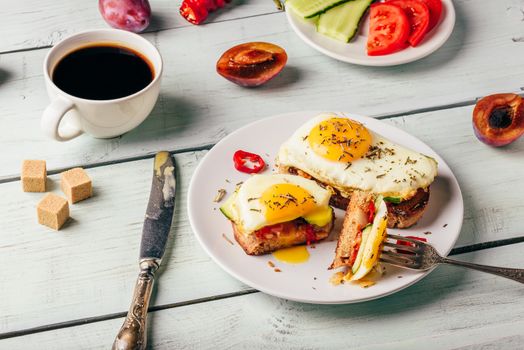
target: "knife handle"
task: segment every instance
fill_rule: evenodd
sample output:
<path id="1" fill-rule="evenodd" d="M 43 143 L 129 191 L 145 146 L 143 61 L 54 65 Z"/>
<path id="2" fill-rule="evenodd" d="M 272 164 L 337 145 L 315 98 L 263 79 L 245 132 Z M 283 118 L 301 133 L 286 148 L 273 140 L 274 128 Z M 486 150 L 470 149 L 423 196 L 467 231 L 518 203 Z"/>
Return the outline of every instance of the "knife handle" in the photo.
<path id="1" fill-rule="evenodd" d="M 147 312 L 153 288 L 154 280 L 154 275 L 159 265 L 154 259 L 148 259 L 140 262 L 140 272 L 137 280 L 135 286 L 132 302 L 126 318 L 112 346 L 112 350 L 145 350 L 147 341 Z"/>

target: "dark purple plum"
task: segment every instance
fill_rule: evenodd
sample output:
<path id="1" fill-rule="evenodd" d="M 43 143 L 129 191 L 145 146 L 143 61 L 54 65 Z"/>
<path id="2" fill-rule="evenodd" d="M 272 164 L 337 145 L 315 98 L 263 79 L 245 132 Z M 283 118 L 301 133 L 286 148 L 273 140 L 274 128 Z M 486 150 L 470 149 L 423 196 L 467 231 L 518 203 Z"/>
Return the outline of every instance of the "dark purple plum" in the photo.
<path id="1" fill-rule="evenodd" d="M 151 15 L 151 9 L 148 0 L 99 0 L 99 11 L 104 19 L 111 27 L 131 31 L 137 33 L 141 32 L 148 27 Z"/>
<path id="2" fill-rule="evenodd" d="M 476 105 L 473 112 L 473 126 L 475 134 L 479 140 L 489 145 L 497 147 L 506 145 L 514 141 L 524 134 L 524 102 L 520 96 L 512 93 L 496 94 L 487 96 L 479 100 Z"/>
<path id="3" fill-rule="evenodd" d="M 218 61 L 216 66 L 217 72 L 225 78 L 241 86 L 250 87 L 258 86 L 263 84 L 277 75 L 283 68 L 287 61 L 287 55 L 284 49 L 274 44 L 262 42 L 249 42 L 232 47 L 223 54 Z"/>

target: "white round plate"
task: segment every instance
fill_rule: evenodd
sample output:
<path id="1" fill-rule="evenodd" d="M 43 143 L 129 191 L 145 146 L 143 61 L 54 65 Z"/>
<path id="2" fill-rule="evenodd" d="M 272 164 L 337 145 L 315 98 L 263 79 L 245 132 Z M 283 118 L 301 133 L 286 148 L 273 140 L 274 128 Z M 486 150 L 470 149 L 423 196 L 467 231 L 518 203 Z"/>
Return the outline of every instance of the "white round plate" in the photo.
<path id="1" fill-rule="evenodd" d="M 390 66 L 402 64 L 414 61 L 422 58 L 434 52 L 444 44 L 452 33 L 455 23 L 455 10 L 451 0 L 442 0 L 443 10 L 439 23 L 428 33 L 421 44 L 416 47 L 409 47 L 393 54 L 381 56 L 368 56 L 366 50 L 366 46 L 369 24 L 369 17 L 367 13 L 359 28 L 359 31 L 350 43 L 345 43 L 338 41 L 317 33 L 315 25 L 310 21 L 305 20 L 300 17 L 291 9 L 286 11 L 287 18 L 292 28 L 301 39 L 314 48 L 327 55 L 338 60 L 350 63 L 369 66 Z"/>
<path id="2" fill-rule="evenodd" d="M 334 256 L 336 238 L 343 216 L 343 210 L 334 210 L 337 220 L 333 236 L 330 240 L 317 243 L 314 248 L 308 247 L 311 256 L 307 262 L 295 265 L 278 262 L 272 254 L 261 256 L 248 256 L 234 240 L 230 222 L 219 211 L 220 204 L 213 201 L 219 189 L 226 189 L 229 196 L 234 190 L 236 185 L 250 176 L 239 172 L 233 166 L 232 155 L 239 149 L 260 154 L 269 163 L 265 173 L 270 173 L 274 168 L 274 159 L 280 146 L 301 125 L 320 113 L 310 111 L 283 114 L 261 120 L 239 129 L 223 139 L 206 154 L 193 174 L 188 193 L 188 212 L 191 226 L 201 245 L 217 264 L 237 279 L 250 286 L 271 295 L 300 302 L 334 304 L 358 302 L 378 298 L 398 291 L 418 281 L 429 273 L 401 269 L 386 265 L 386 274 L 378 279 L 376 284 L 366 289 L 352 283 L 334 286 L 328 281 L 336 271 L 327 270 Z M 413 228 L 400 230 L 392 229 L 387 232 L 404 235 L 423 236 L 443 254 L 449 253 L 460 233 L 463 216 L 463 202 L 458 182 L 447 164 L 428 146 L 410 134 L 378 120 L 349 113 L 339 113 L 359 121 L 374 131 L 397 143 L 435 158 L 438 162 L 439 175 L 431 187 L 430 201 L 423 217 Z M 283 272 L 276 273 L 268 264 L 270 260 Z"/>

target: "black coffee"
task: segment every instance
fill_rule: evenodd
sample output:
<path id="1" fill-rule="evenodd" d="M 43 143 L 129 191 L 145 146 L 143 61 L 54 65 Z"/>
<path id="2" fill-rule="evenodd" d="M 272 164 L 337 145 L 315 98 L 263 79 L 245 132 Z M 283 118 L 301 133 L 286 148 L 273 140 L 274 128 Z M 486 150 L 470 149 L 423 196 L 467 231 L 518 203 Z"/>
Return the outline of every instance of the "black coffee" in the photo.
<path id="1" fill-rule="evenodd" d="M 153 68 L 145 58 L 133 50 L 119 46 L 96 45 L 78 49 L 70 53 L 59 61 L 52 74 L 52 79 L 55 85 L 68 94 L 81 98 L 95 100 L 106 100 L 119 98 L 131 95 L 143 89 L 153 80 L 154 74 Z"/>

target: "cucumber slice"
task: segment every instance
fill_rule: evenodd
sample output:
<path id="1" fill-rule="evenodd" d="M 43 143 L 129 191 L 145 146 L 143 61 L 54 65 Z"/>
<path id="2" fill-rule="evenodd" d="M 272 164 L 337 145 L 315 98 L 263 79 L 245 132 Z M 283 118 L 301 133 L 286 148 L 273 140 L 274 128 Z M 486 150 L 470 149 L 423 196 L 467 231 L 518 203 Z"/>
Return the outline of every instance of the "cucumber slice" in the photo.
<path id="1" fill-rule="evenodd" d="M 399 197 L 387 196 L 389 197 L 385 197 L 382 199 L 386 202 L 389 202 L 395 204 L 401 203 L 402 199 L 403 198 Z"/>
<path id="2" fill-rule="evenodd" d="M 381 195 L 377 195 L 375 199 L 375 202 L 374 202 L 376 210 L 378 210 L 381 205 L 382 201 L 384 201 L 384 197 Z"/>
<path id="3" fill-rule="evenodd" d="M 288 0 L 285 5 L 291 8 L 300 16 L 306 18 L 310 18 L 320 14 L 338 5 L 348 1 L 349 0 Z"/>
<path id="4" fill-rule="evenodd" d="M 367 225 L 362 232 L 361 244 L 355 261 L 352 267 L 352 272 L 355 274 L 359 267 L 360 267 L 363 255 L 364 249 L 366 245 L 367 240 L 372 227 L 372 225 Z"/>
<path id="5" fill-rule="evenodd" d="M 238 192 L 234 192 L 233 194 L 229 196 L 220 208 L 220 210 L 223 214 L 225 216 L 231 221 L 235 221 L 235 217 L 234 213 L 235 213 L 234 207 L 234 203 L 236 199 L 237 193 Z"/>
<path id="6" fill-rule="evenodd" d="M 319 33 L 340 41 L 348 42 L 356 35 L 361 19 L 373 0 L 352 0 L 329 10 L 321 15 L 317 23 L 317 30 Z"/>

